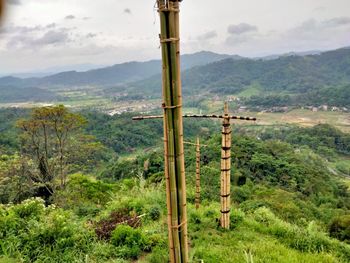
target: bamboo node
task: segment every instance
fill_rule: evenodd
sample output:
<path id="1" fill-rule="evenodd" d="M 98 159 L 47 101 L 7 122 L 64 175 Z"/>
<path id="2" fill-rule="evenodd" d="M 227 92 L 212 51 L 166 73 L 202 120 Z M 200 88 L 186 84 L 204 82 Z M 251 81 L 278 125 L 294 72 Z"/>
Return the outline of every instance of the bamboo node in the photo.
<path id="1" fill-rule="evenodd" d="M 230 210 L 232 209 L 230 209 L 225 211 L 221 210 L 219 211 L 223 214 L 231 213 L 230 212 Z"/>
<path id="2" fill-rule="evenodd" d="M 220 196 L 222 197 L 229 197 L 230 196 L 230 192 L 229 194 L 223 195 Z"/>

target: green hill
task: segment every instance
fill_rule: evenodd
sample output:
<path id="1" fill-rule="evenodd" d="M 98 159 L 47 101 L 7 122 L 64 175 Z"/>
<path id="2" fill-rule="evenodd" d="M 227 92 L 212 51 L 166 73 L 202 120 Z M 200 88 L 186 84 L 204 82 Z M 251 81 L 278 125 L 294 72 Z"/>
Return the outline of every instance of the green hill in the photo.
<path id="1" fill-rule="evenodd" d="M 297 56 L 285 56 L 270 60 L 259 60 L 243 59 L 239 60 L 227 59 L 202 66 L 195 67 L 184 72 L 182 76 L 183 80 L 183 90 L 185 95 L 193 95 L 209 93 L 213 95 L 234 95 L 239 94 L 254 86 L 258 86 L 260 91 L 257 97 L 257 101 L 261 95 L 267 96 L 271 100 L 270 96 L 275 96 L 276 102 L 271 102 L 272 106 L 278 106 L 281 96 L 288 95 L 288 101 L 281 103 L 285 105 L 314 103 L 319 104 L 325 103 L 337 106 L 346 106 L 350 105 L 349 101 L 350 95 L 349 82 L 350 84 L 350 47 L 322 53 L 317 55 Z M 135 83 L 129 85 L 123 88 L 131 90 L 135 93 L 154 95 L 160 90 L 161 84 L 161 76 L 157 76 Z"/>

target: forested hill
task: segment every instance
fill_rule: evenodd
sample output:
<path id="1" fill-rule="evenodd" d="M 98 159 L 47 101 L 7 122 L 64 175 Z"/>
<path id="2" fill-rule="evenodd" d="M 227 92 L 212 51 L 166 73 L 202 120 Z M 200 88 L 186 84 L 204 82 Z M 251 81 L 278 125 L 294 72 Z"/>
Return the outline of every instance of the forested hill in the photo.
<path id="1" fill-rule="evenodd" d="M 40 78 L 30 78 L 24 79 L 12 77 L 6 77 L 0 78 L 0 91 L 3 86 L 28 87 L 36 86 L 50 88 L 50 86 L 67 86 L 96 85 L 105 86 L 136 81 L 143 79 L 148 78 L 161 72 L 161 60 L 150 60 L 152 61 L 140 62 L 129 62 L 115 65 L 108 67 L 81 72 L 73 71 L 63 72 Z M 197 53 L 182 55 L 182 69 L 188 69 L 194 66 L 203 65 L 228 58 L 239 59 L 242 57 L 203 51 Z"/>
<path id="2" fill-rule="evenodd" d="M 184 72 L 183 79 L 184 92 L 188 94 L 202 92 L 206 91 L 217 94 L 236 94 L 253 85 L 257 86 L 263 91 L 270 93 L 278 93 L 291 94 L 309 92 L 321 89 L 327 87 L 332 87 L 348 83 L 350 83 L 350 47 L 322 53 L 318 55 L 296 56 L 285 56 L 270 60 L 266 60 L 262 59 L 258 60 L 244 59 L 239 60 L 227 59 L 202 66 L 195 67 Z M 135 90 L 147 86 L 147 90 L 151 91 L 158 90 L 161 84 L 159 75 L 144 81 L 132 84 Z"/>

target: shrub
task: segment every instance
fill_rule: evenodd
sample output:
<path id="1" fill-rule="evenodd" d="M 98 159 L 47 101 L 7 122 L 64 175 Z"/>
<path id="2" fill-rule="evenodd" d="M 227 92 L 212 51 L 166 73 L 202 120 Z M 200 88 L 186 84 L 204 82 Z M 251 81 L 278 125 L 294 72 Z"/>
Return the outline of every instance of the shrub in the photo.
<path id="1" fill-rule="evenodd" d="M 345 215 L 333 219 L 329 227 L 329 232 L 331 236 L 340 240 L 350 242 L 350 215 Z"/>
<path id="2" fill-rule="evenodd" d="M 118 247 L 118 255 L 122 257 L 136 259 L 140 255 L 142 251 L 150 251 L 150 242 L 142 232 L 140 229 L 135 229 L 127 225 L 119 225 L 112 233 L 111 239 L 111 243 L 117 247 Z"/>
<path id="3" fill-rule="evenodd" d="M 230 229 L 234 229 L 238 227 L 244 220 L 245 215 L 242 211 L 235 209 L 231 209 L 230 222 Z"/>
<path id="4" fill-rule="evenodd" d="M 30 199 L 18 205 L 14 205 L 7 206 L 0 216 L 0 253 L 9 257 L 17 258 L 22 262 L 48 262 L 48 257 L 53 262 L 72 262 L 77 260 L 81 260 L 91 247 L 91 243 L 94 239 L 93 233 L 87 230 L 81 223 L 77 223 L 76 219 L 72 213 L 57 209 L 53 206 L 46 207 L 43 205 L 44 201 L 40 199 Z"/>
<path id="5" fill-rule="evenodd" d="M 158 220 L 160 217 L 161 213 L 159 207 L 152 207 L 149 212 L 149 217 L 154 221 Z"/>

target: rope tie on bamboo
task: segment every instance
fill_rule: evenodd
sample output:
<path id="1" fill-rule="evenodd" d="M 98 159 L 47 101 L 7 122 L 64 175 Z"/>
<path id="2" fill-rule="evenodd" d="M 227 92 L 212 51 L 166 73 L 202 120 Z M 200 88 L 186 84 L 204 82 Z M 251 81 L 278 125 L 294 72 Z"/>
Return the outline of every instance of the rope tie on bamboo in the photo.
<path id="1" fill-rule="evenodd" d="M 177 8 L 173 8 L 165 7 L 162 6 L 158 8 L 158 12 L 172 12 L 179 13 L 180 11 L 181 10 Z"/>
<path id="2" fill-rule="evenodd" d="M 160 43 L 177 42 L 181 41 L 180 40 L 180 38 L 166 38 L 164 39 L 160 39 Z"/>
<path id="3" fill-rule="evenodd" d="M 222 132 L 222 134 L 227 135 L 231 134 L 233 132 L 231 131 L 229 132 Z"/>
<path id="4" fill-rule="evenodd" d="M 181 104 L 177 105 L 175 105 L 169 106 L 164 103 L 162 105 L 163 110 L 164 109 L 173 109 L 182 107 L 182 105 Z"/>
<path id="5" fill-rule="evenodd" d="M 227 123 L 229 124 L 223 124 L 223 127 L 230 127 L 231 124 Z"/>
<path id="6" fill-rule="evenodd" d="M 227 151 L 231 149 L 231 147 L 224 147 L 226 146 L 222 147 L 222 150 Z"/>
<path id="7" fill-rule="evenodd" d="M 174 229 L 179 229 L 180 228 L 185 224 L 187 223 L 187 220 L 184 220 L 183 222 L 177 225 L 173 226 L 170 227 Z"/>

